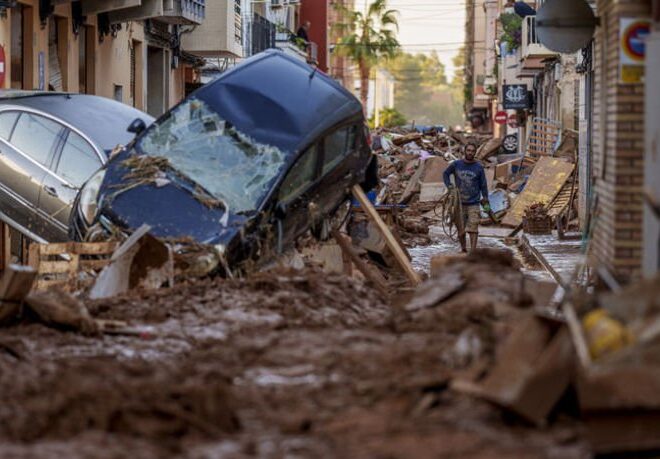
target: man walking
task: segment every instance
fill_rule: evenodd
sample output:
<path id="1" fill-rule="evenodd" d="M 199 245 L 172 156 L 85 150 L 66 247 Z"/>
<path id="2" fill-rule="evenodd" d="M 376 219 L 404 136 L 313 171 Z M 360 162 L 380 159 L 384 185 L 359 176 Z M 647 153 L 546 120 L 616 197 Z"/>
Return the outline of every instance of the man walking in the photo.
<path id="1" fill-rule="evenodd" d="M 480 220 L 480 203 L 482 203 L 486 212 L 490 212 L 487 184 L 484 169 L 480 163 L 475 160 L 476 148 L 475 144 L 469 143 L 464 148 L 464 159 L 460 159 L 453 162 L 446 169 L 443 176 L 444 182 L 450 193 L 454 190 L 450 178 L 454 174 L 455 183 L 459 193 L 462 210 L 463 227 L 459 234 L 459 241 L 463 252 L 467 252 L 465 232 L 469 234 L 471 252 L 477 247 L 478 233 L 478 227 Z"/>

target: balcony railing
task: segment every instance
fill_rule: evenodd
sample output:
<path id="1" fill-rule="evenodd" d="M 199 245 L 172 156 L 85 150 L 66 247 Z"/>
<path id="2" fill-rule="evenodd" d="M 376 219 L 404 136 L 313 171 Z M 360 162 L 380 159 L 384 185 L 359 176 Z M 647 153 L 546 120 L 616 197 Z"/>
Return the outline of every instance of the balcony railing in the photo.
<path id="1" fill-rule="evenodd" d="M 277 30 L 276 25 L 265 18 L 255 13 L 248 26 L 249 28 L 248 34 L 250 42 L 248 48 L 250 55 L 256 54 L 270 48 L 275 48 Z"/>
<path id="2" fill-rule="evenodd" d="M 200 25 L 204 20 L 206 13 L 206 0 L 141 0 L 125 2 L 104 2 L 97 0 L 82 2 L 82 10 L 85 15 L 108 12 L 111 23 L 153 19 L 172 24 L 181 24 Z"/>
<path id="3" fill-rule="evenodd" d="M 174 23 L 201 24 L 205 17 L 205 0 L 163 0 L 164 7 L 163 10 L 163 20 Z"/>
<path id="4" fill-rule="evenodd" d="M 557 53 L 547 48 L 541 44 L 538 38 L 536 26 L 536 18 L 533 16 L 528 16 L 524 18 L 522 26 L 522 39 L 521 52 L 523 61 L 526 61 L 531 58 L 549 58 L 557 55 Z"/>
<path id="5" fill-rule="evenodd" d="M 306 46 L 296 40 L 295 34 L 291 31 L 278 26 L 274 23 L 255 13 L 248 25 L 248 31 L 249 42 L 246 47 L 246 52 L 250 55 L 256 54 L 270 48 L 276 48 L 281 50 L 286 54 L 311 64 L 317 64 L 318 58 L 318 48 L 316 43 L 310 42 Z"/>

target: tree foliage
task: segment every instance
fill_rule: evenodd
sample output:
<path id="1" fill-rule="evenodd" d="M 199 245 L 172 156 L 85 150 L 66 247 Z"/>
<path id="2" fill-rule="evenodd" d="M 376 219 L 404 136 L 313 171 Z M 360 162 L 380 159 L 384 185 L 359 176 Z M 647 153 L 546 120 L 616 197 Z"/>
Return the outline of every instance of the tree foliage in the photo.
<path id="1" fill-rule="evenodd" d="M 444 66 L 436 53 L 421 54 L 400 53 L 386 64 L 386 68 L 394 77 L 396 81 L 395 90 L 395 106 L 409 121 L 413 121 L 417 124 L 433 124 L 454 125 L 463 123 L 462 96 L 463 87 L 454 81 L 449 85 Z"/>
<path id="2" fill-rule="evenodd" d="M 407 124 L 407 120 L 403 114 L 395 108 L 384 108 L 379 111 L 379 125 L 382 127 L 388 127 L 386 128 L 402 126 Z M 374 129 L 375 125 L 375 115 L 371 115 L 373 116 L 369 119 L 369 126 Z"/>
<path id="3" fill-rule="evenodd" d="M 388 9 L 386 0 L 374 0 L 367 8 L 365 12 L 351 10 L 339 5 L 334 6 L 346 21 L 334 25 L 335 32 L 341 37 L 336 44 L 336 52 L 351 59 L 358 67 L 360 71 L 361 90 L 360 94 L 363 105 L 366 105 L 368 97 L 368 82 L 372 68 L 384 59 L 391 58 L 395 56 L 400 46 L 395 34 L 398 30 L 397 11 L 392 9 Z"/>

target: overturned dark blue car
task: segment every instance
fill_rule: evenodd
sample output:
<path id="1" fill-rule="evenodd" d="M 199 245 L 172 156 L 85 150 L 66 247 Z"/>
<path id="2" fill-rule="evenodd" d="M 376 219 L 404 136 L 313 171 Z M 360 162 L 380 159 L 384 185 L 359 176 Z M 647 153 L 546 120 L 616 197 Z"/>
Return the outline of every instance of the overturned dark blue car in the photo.
<path id="1" fill-rule="evenodd" d="M 374 184 L 375 162 L 369 147 L 362 106 L 356 98 L 328 76 L 274 49 L 253 57 L 195 92 L 139 134 L 132 143 L 118 153 L 85 184 L 78 196 L 69 227 L 74 240 L 99 240 L 118 232 L 129 233 L 144 224 L 150 225 L 152 235 L 163 238 L 191 238 L 196 242 L 214 245 L 224 256 L 231 267 L 248 260 L 261 260 L 290 246 L 302 233 L 325 222 L 350 195 L 350 188 L 356 184 Z M 140 125 L 130 127 L 140 132 Z"/>

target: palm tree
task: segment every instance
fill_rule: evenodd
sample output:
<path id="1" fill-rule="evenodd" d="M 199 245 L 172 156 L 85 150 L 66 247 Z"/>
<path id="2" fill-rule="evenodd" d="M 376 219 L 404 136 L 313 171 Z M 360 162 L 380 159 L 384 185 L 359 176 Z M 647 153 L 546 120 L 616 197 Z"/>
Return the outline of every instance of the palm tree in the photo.
<path id="1" fill-rule="evenodd" d="M 369 89 L 368 85 L 371 69 L 377 64 L 380 59 L 394 57 L 400 47 L 399 43 L 396 38 L 396 31 L 398 31 L 398 24 L 396 16 L 399 11 L 387 9 L 386 0 L 374 0 L 367 8 L 365 12 L 355 11 L 350 10 L 340 5 L 336 6 L 344 20 L 334 26 L 341 37 L 336 44 L 338 54 L 346 56 L 356 63 L 359 69 L 361 82 L 360 91 L 360 99 L 366 111 Z"/>

